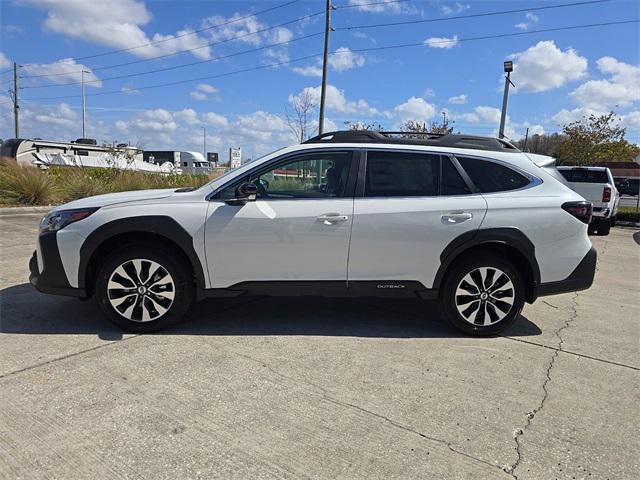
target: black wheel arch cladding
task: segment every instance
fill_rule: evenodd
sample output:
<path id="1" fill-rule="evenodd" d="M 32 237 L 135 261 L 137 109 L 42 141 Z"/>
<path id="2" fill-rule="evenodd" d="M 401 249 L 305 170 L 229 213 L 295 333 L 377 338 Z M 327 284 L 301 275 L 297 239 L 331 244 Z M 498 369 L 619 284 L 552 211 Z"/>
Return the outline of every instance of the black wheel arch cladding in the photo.
<path id="1" fill-rule="evenodd" d="M 193 237 L 174 219 L 168 216 L 155 215 L 153 216 L 140 216 L 123 218 L 106 223 L 96 229 L 87 237 L 80 250 L 80 260 L 78 276 L 79 287 L 86 289 L 86 284 L 89 271 L 95 253 L 104 243 L 117 236 L 124 234 L 135 234 L 135 233 L 156 235 L 164 238 L 178 247 L 187 258 L 194 273 L 198 288 L 205 288 L 205 276 L 201 262 L 194 248 Z"/>
<path id="2" fill-rule="evenodd" d="M 516 228 L 489 228 L 465 232 L 454 239 L 445 247 L 440 256 L 440 266 L 436 274 L 432 288 L 436 289 L 440 288 L 449 266 L 471 248 L 478 247 L 500 248 L 500 246 L 507 246 L 517 251 L 525 260 L 530 272 L 522 272 L 527 292 L 526 298 L 530 303 L 537 298 L 540 281 L 540 270 L 535 255 L 535 248 L 533 244 L 525 234 Z M 527 273 L 529 273 L 531 277 L 527 283 Z"/>

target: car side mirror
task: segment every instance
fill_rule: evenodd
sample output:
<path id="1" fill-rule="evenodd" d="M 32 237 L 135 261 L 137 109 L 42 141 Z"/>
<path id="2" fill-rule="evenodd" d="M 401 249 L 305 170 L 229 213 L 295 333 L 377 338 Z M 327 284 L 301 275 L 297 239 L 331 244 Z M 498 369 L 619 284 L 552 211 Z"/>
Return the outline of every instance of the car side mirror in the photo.
<path id="1" fill-rule="evenodd" d="M 227 204 L 235 206 L 241 206 L 247 204 L 245 203 L 256 201 L 258 192 L 258 188 L 254 183 L 246 182 L 241 184 L 236 188 L 235 195 L 234 199 L 227 200 Z"/>

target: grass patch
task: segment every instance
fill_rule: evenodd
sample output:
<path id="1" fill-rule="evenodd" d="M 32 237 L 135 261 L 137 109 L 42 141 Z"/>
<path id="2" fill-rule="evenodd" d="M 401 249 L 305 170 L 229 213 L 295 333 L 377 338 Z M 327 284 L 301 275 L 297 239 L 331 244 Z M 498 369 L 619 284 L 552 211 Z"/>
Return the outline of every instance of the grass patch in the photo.
<path id="1" fill-rule="evenodd" d="M 14 162 L 0 162 L 0 205 L 46 205 L 58 203 L 64 203 L 81 198 L 108 193 L 137 190 L 191 187 L 198 187 L 219 176 L 220 172 L 209 175 L 164 175 L 132 171 L 98 168 L 54 167 L 44 170 L 33 167 L 19 167 Z"/>
<path id="2" fill-rule="evenodd" d="M 619 207 L 616 217 L 618 221 L 626 221 L 640 223 L 640 214 L 635 207 Z"/>

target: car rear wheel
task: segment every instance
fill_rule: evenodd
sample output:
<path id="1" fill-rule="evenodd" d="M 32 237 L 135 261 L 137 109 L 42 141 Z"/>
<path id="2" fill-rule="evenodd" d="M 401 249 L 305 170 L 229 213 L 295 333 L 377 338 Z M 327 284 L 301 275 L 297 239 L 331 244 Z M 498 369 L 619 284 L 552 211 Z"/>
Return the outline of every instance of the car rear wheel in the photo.
<path id="1" fill-rule="evenodd" d="M 487 255 L 471 260 L 457 262 L 446 277 L 440 296 L 440 302 L 445 318 L 455 327 L 465 333 L 478 336 L 497 334 L 507 328 L 517 319 L 524 305 L 524 283 L 521 275 L 511 263 L 497 256 Z"/>
<path id="2" fill-rule="evenodd" d="M 597 234 L 601 236 L 605 236 L 610 234 L 611 223 L 610 219 L 600 219 L 597 226 Z"/>
<path id="3" fill-rule="evenodd" d="M 112 322 L 128 330 L 138 332 L 150 332 L 166 327 L 179 321 L 187 311 L 193 300 L 193 286 L 189 269 L 181 262 L 162 249 L 136 246 L 138 247 L 124 247 L 113 254 L 103 263 L 98 272 L 95 291 L 95 296 L 100 308 Z"/>

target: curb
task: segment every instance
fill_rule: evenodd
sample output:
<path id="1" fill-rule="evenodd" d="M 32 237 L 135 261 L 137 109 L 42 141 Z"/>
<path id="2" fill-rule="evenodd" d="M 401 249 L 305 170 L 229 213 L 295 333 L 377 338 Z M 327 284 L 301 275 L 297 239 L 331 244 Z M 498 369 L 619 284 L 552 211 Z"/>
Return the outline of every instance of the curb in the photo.
<path id="1" fill-rule="evenodd" d="M 14 207 L 0 207 L 0 216 L 6 215 L 27 214 L 43 214 L 48 212 L 56 206 L 52 205 L 50 206 L 36 206 Z"/>
<path id="2" fill-rule="evenodd" d="M 631 228 L 640 228 L 640 223 L 627 221 L 621 221 L 617 220 L 614 228 L 620 226 L 620 227 Z"/>

